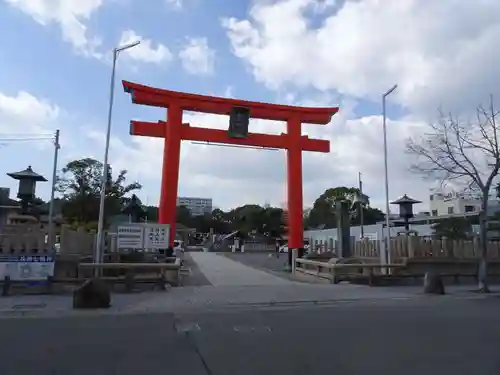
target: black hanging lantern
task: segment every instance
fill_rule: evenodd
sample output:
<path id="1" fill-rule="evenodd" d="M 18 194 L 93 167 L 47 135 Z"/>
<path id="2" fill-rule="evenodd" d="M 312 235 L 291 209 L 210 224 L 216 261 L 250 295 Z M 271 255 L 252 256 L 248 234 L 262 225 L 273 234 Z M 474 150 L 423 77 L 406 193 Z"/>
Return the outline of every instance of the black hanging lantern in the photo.
<path id="1" fill-rule="evenodd" d="M 228 135 L 233 138 L 237 138 L 244 139 L 248 138 L 248 131 L 250 116 L 250 109 L 242 107 L 233 107 L 230 116 L 230 120 L 229 124 Z"/>
<path id="2" fill-rule="evenodd" d="M 399 215 L 404 221 L 405 226 L 405 230 L 409 231 L 409 219 L 414 218 L 413 209 L 413 205 L 418 204 L 422 202 L 409 197 L 406 193 L 402 197 L 397 200 L 389 203 L 399 206 Z"/>

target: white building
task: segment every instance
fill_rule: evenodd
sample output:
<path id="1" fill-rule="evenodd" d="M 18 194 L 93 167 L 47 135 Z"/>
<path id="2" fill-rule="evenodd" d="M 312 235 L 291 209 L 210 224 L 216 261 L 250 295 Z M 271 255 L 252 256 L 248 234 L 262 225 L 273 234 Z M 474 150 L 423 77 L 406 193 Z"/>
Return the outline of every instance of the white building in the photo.
<path id="1" fill-rule="evenodd" d="M 479 198 L 461 193 L 454 192 L 432 191 L 429 197 L 429 207 L 431 216 L 437 216 L 458 215 L 479 213 L 481 206 L 481 201 Z"/>
<path id="2" fill-rule="evenodd" d="M 176 204 L 178 206 L 183 206 L 189 209 L 192 215 L 197 216 L 205 214 L 210 214 L 212 211 L 212 198 L 188 197 L 178 197 Z"/>

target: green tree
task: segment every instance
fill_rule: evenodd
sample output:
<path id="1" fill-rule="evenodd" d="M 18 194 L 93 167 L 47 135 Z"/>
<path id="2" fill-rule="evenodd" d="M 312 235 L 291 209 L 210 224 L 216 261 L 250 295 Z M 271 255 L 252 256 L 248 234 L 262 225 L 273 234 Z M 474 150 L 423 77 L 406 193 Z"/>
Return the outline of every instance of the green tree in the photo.
<path id="1" fill-rule="evenodd" d="M 259 216 L 262 212 L 263 208 L 261 206 L 253 204 L 241 206 L 231 210 L 227 213 L 227 217 L 229 221 L 233 230 L 239 230 L 243 236 L 245 236 L 254 230 L 257 230 L 260 225 L 259 220 Z"/>
<path id="2" fill-rule="evenodd" d="M 316 199 L 312 208 L 305 219 L 305 227 L 309 229 L 316 228 L 335 228 L 337 223 L 334 206 L 334 202 L 338 200 L 345 200 L 350 202 L 351 210 L 353 214 L 351 217 L 351 225 L 359 225 L 361 220 L 359 213 L 359 206 L 361 203 L 354 198 L 360 196 L 360 192 L 358 188 L 338 187 L 328 189 Z M 384 213 L 367 205 L 363 207 L 363 224 L 366 225 L 374 224 L 384 219 Z M 366 195 L 365 197 L 369 204 L 369 199 Z"/>
<path id="3" fill-rule="evenodd" d="M 229 233 L 231 230 L 231 223 L 227 218 L 227 214 L 219 209 L 215 209 L 211 214 L 197 215 L 192 215 L 189 209 L 185 206 L 178 206 L 176 209 L 176 223 L 179 223 L 187 227 L 196 229 L 197 232 L 204 233 L 209 233 L 212 228 L 215 233 Z M 154 222 L 158 221 L 158 207 L 154 206 L 146 206 L 145 208 L 148 220 Z"/>
<path id="4" fill-rule="evenodd" d="M 220 209 L 217 208 L 212 211 L 210 223 L 211 223 L 211 229 L 213 229 L 214 233 L 230 233 L 232 229 L 232 224 L 228 216 L 225 212 Z"/>
<path id="5" fill-rule="evenodd" d="M 121 170 L 115 180 L 113 180 L 111 167 L 108 167 L 108 180 L 106 190 L 106 204 L 105 208 L 107 209 L 106 214 L 109 215 L 115 215 L 121 212 L 125 204 L 127 204 L 130 200 L 129 194 L 135 191 L 142 189 L 142 185 L 136 181 L 127 185 L 127 170 Z M 140 201 L 139 199 L 139 203 L 142 204 Z"/>
<path id="6" fill-rule="evenodd" d="M 261 227 L 261 233 L 269 236 L 275 238 L 280 237 L 284 234 L 285 230 L 284 213 L 281 208 L 273 207 L 266 207 L 262 215 L 263 223 Z"/>
<path id="7" fill-rule="evenodd" d="M 196 229 L 198 231 L 196 232 L 205 233 L 209 233 L 211 229 L 213 226 L 213 222 L 211 213 L 205 213 L 207 214 L 193 216 L 191 222 L 192 222 L 191 227 Z"/>
<path id="8" fill-rule="evenodd" d="M 145 208 L 147 220 L 150 222 L 158 222 L 158 207 L 154 206 L 146 206 L 143 208 Z"/>
<path id="9" fill-rule="evenodd" d="M 333 201 L 340 199 L 347 199 L 351 195 L 356 193 L 359 189 L 343 187 L 337 187 L 328 189 L 316 199 L 312 208 L 309 213 L 307 224 L 308 228 L 336 228 L 336 220 L 335 211 L 333 207 Z"/>
<path id="10" fill-rule="evenodd" d="M 192 222 L 192 216 L 190 210 L 185 206 L 176 206 L 176 222 L 181 224 L 187 227 L 191 227 L 193 223 Z"/>
<path id="11" fill-rule="evenodd" d="M 62 210 L 64 216 L 68 221 L 85 224 L 97 221 L 99 216 L 99 207 L 101 183 L 103 168 L 103 164 L 95 159 L 85 158 L 69 162 L 62 170 L 62 175 L 59 176 L 56 187 L 58 192 L 63 195 L 64 202 Z M 130 184 L 126 184 L 126 170 L 122 170 L 114 181 L 112 177 L 112 168 L 108 167 L 105 208 L 105 219 L 112 215 L 119 214 L 124 205 L 128 200 L 127 196 L 130 192 L 141 189 L 141 185 L 136 182 Z"/>
<path id="12" fill-rule="evenodd" d="M 384 220 L 385 215 L 380 209 L 371 207 L 366 205 L 363 209 L 363 225 L 371 225 Z M 356 215 L 353 216 L 351 220 L 351 225 L 361 225 L 361 216 L 357 213 L 360 211 L 356 211 Z"/>
<path id="13" fill-rule="evenodd" d="M 232 230 L 240 230 L 244 236 L 251 232 L 274 237 L 279 236 L 283 233 L 283 209 L 269 206 L 263 207 L 259 205 L 251 204 L 247 205 L 241 206 L 229 211 L 226 215 L 226 221 L 230 223 Z"/>
<path id="14" fill-rule="evenodd" d="M 472 224 L 467 218 L 463 217 L 450 217 L 438 221 L 432 225 L 433 232 L 433 236 L 439 239 L 444 238 L 452 240 L 464 240 L 469 239 L 472 235 Z"/>

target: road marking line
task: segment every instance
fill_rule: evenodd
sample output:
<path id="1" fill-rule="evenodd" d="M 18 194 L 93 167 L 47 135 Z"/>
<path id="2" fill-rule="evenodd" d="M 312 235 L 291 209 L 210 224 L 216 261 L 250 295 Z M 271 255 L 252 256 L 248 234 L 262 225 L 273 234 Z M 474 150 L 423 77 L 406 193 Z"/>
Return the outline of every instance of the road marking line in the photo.
<path id="1" fill-rule="evenodd" d="M 196 331 L 201 331 L 201 328 L 197 322 L 186 322 L 188 323 L 184 323 L 176 324 L 175 327 L 177 332 L 180 333 L 184 333 Z"/>
<path id="2" fill-rule="evenodd" d="M 267 326 L 233 326 L 233 330 L 236 332 L 243 333 L 247 333 L 266 332 L 272 332 L 272 331 L 271 327 Z"/>

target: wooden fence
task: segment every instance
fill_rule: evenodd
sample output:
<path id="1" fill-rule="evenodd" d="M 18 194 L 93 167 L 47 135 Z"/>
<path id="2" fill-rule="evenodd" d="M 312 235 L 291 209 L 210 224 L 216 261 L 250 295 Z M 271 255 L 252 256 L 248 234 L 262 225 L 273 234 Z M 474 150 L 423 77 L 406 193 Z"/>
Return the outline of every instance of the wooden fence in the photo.
<path id="1" fill-rule="evenodd" d="M 41 253 L 49 251 L 50 247 L 48 243 L 48 231 L 38 224 L 24 224 L 20 225 L 6 225 L 0 235 L 0 255 L 25 255 Z"/>
<path id="2" fill-rule="evenodd" d="M 0 254 L 5 255 L 26 255 L 52 251 L 52 246 L 47 242 L 49 241 L 48 230 L 38 225 L 22 224 L 12 225 L 4 227 L 0 237 Z M 61 253 L 68 254 L 73 254 L 83 256 L 92 255 L 95 248 L 95 233 L 90 233 L 83 230 L 83 229 L 75 231 L 64 225 L 59 234 Z"/>
<path id="3" fill-rule="evenodd" d="M 410 236 L 399 236 L 391 239 L 391 251 L 390 258 L 392 261 L 404 258 L 426 258 L 430 257 L 465 258 L 479 258 L 481 250 L 477 238 L 471 241 L 457 240 L 442 240 L 428 239 L 424 237 Z M 352 256 L 362 258 L 380 258 L 380 255 L 385 246 L 385 240 L 376 240 L 365 239 L 352 242 Z M 500 259 L 500 241 L 490 241 L 488 244 L 488 257 L 491 259 Z M 334 252 L 338 245 L 338 241 L 330 241 L 318 245 L 312 250 L 319 253 L 330 251 Z"/>
<path id="4" fill-rule="evenodd" d="M 93 255 L 95 250 L 95 240 L 96 236 L 94 231 L 88 232 L 82 228 L 75 230 L 69 228 L 64 226 L 61 231 L 60 242 L 60 253 L 66 255 L 73 255 L 86 256 Z"/>

